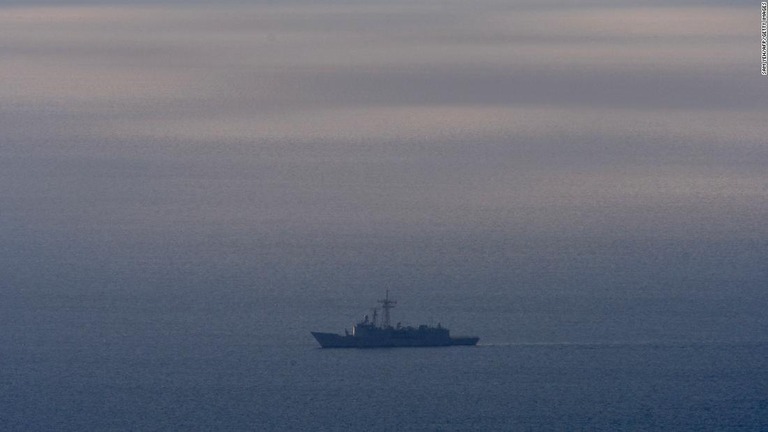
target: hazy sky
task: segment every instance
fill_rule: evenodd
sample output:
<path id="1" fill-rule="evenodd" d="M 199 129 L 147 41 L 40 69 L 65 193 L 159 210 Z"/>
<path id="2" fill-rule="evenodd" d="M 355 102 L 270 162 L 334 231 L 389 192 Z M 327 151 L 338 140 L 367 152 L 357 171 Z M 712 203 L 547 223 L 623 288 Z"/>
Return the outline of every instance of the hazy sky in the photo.
<path id="1" fill-rule="evenodd" d="M 181 249 L 239 238 L 287 239 L 377 238 L 541 236 L 589 238 L 768 239 L 768 147 L 766 143 L 768 80 L 759 73 L 759 2 L 580 2 L 426 0 L 422 1 L 254 2 L 35 2 L 3 2 L 0 13 L 0 232 L 9 260 L 44 270 L 47 260 L 62 262 L 146 254 L 173 256 Z"/>

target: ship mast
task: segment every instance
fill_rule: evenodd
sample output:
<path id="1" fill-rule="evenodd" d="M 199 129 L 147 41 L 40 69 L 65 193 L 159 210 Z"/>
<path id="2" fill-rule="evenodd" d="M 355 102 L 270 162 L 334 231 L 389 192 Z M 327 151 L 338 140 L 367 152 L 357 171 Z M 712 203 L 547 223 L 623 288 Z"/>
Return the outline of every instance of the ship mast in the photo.
<path id="1" fill-rule="evenodd" d="M 382 304 L 382 308 L 384 311 L 384 316 L 383 320 L 382 327 L 387 328 L 385 327 L 390 327 L 390 309 L 394 308 L 397 302 L 393 300 L 389 300 L 388 294 L 390 290 L 387 290 L 385 299 L 377 301 Z"/>

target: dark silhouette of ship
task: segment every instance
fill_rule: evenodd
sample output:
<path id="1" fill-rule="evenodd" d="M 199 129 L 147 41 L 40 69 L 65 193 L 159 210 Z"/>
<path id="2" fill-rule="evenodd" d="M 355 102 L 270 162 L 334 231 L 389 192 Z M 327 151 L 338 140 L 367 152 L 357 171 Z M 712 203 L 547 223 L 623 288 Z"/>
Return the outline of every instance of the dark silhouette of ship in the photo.
<path id="1" fill-rule="evenodd" d="M 431 347 L 461 345 L 476 345 L 480 337 L 468 336 L 450 336 L 450 331 L 439 324 L 437 326 L 421 325 L 417 327 L 403 326 L 399 323 L 393 328 L 390 324 L 390 311 L 397 302 L 389 299 L 387 290 L 386 298 L 378 301 L 382 306 L 384 316 L 382 322 L 378 323 L 378 309 L 374 307 L 372 319 L 366 314 L 363 320 L 354 325 L 351 333 L 345 330 L 345 335 L 319 332 L 311 332 L 322 348 L 367 348 L 390 347 Z"/>

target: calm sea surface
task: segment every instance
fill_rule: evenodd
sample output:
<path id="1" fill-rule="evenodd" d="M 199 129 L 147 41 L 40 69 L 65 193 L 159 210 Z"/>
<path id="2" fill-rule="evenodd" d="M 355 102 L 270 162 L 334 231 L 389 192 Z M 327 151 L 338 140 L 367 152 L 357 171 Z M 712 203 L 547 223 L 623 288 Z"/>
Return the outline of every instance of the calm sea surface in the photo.
<path id="1" fill-rule="evenodd" d="M 53 273 L 33 272 L 34 261 L 20 255 L 15 287 L 3 301 L 0 414 L 3 430 L 396 430 L 400 431 L 529 430 L 725 430 L 764 431 L 768 426 L 768 349 L 762 296 L 714 295 L 700 279 L 670 276 L 656 260 L 640 261 L 638 255 L 627 257 L 615 243 L 599 260 L 626 264 L 607 274 L 599 267 L 549 260 L 548 272 L 533 272 L 534 262 L 546 256 L 509 258 L 516 265 L 489 274 L 469 257 L 478 252 L 451 252 L 468 259 L 441 258 L 452 262 L 442 273 L 413 254 L 395 260 L 386 246 L 347 255 L 305 252 L 311 256 L 278 257 L 263 268 L 247 260 L 228 262 L 209 249 L 197 258 L 180 253 L 148 261 L 129 254 L 118 264 L 85 264 L 54 267 Z M 369 310 L 387 285 L 385 267 L 355 267 L 355 263 L 390 255 L 390 265 L 421 284 L 392 290 L 399 303 L 392 317 L 405 323 L 440 322 L 455 333 L 480 335 L 478 347 L 352 350 L 321 350 L 311 336 L 310 330 L 342 331 Z M 666 251 L 667 261 L 681 260 L 696 268 L 718 260 L 712 253 L 695 258 Z M 762 273 L 742 262 L 742 287 L 757 287 Z M 658 287 L 667 279 L 670 292 L 648 290 L 637 296 L 638 273 Z M 725 286 L 733 274 L 709 275 L 710 283 Z M 599 289 L 600 283 L 616 287 L 612 296 Z M 293 262 L 291 269 L 276 266 L 278 261 Z M 473 277 L 476 289 L 461 289 Z M 302 273 L 296 260 L 304 260 L 306 271 Z M 590 278 L 595 286 L 580 285 Z"/>
<path id="2" fill-rule="evenodd" d="M 60 346 L 57 353 L 38 353 L 12 358 L 4 371 L 3 420 L 6 430 L 451 430 L 735 430 L 754 431 L 765 430 L 768 411 L 765 389 L 768 378 L 765 367 L 768 346 L 764 344 L 530 344 L 481 345 L 475 348 L 357 350 L 345 351 L 315 349 L 308 337 L 304 345 L 282 346 L 225 335 L 210 336 L 194 342 L 182 343 L 160 336 L 148 346 L 127 341 L 94 343 L 88 346 Z"/>

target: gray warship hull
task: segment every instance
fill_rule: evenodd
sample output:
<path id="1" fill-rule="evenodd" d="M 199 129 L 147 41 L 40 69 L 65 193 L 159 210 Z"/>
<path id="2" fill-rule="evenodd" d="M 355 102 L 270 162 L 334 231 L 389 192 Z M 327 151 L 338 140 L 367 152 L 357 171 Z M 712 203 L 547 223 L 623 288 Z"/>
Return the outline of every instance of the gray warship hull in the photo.
<path id="1" fill-rule="evenodd" d="M 436 336 L 419 337 L 399 335 L 393 334 L 361 337 L 353 335 L 341 335 L 333 333 L 311 332 L 314 337 L 322 348 L 382 348 L 405 347 L 435 347 L 465 345 L 472 346 L 478 343 L 480 337 L 444 337 Z"/>

